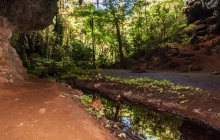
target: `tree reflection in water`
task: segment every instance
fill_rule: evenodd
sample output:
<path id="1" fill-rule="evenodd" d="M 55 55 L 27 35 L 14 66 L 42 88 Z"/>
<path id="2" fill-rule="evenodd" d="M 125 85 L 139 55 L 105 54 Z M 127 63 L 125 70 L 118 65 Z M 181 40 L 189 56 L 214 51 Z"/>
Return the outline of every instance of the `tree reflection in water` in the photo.
<path id="1" fill-rule="evenodd" d="M 190 139 L 194 140 L 199 138 L 204 140 L 215 139 L 220 139 L 220 132 L 210 127 L 203 124 L 194 122 L 189 120 L 187 120 L 182 117 L 168 113 L 156 111 L 151 109 L 149 109 L 145 106 L 138 105 L 129 103 L 122 103 L 118 101 L 114 101 L 106 98 L 102 98 L 98 96 L 88 95 L 83 95 L 91 98 L 91 100 L 100 99 L 105 109 L 104 110 L 105 117 L 113 122 L 119 122 L 118 127 L 124 132 L 128 131 L 130 132 L 134 132 L 139 135 L 141 140 L 143 138 L 149 140 L 181 140 Z"/>
<path id="2" fill-rule="evenodd" d="M 174 139 L 176 140 L 180 138 L 180 134 L 178 131 L 178 126 L 179 128 L 182 122 L 182 118 L 177 116 L 172 115 L 167 113 L 161 113 L 154 111 L 142 106 L 133 104 L 131 105 L 115 101 L 110 100 L 105 98 L 97 97 L 93 98 L 95 97 L 91 95 L 83 95 L 86 96 L 91 96 L 91 99 L 96 100 L 94 99 L 100 98 L 105 109 L 104 110 L 105 117 L 109 120 L 116 122 L 120 122 L 119 126 L 123 127 L 120 129 L 128 131 L 132 131 L 141 136 L 147 138 L 145 139 L 155 138 L 151 140 L 164 139 L 162 140 L 169 139 Z"/>

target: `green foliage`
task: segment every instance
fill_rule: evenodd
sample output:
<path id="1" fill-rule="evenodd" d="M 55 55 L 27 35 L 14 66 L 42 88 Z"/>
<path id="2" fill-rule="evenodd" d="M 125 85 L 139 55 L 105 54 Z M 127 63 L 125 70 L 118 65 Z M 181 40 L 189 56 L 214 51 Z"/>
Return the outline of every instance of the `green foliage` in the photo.
<path id="1" fill-rule="evenodd" d="M 178 37 L 183 37 L 183 34 L 182 36 L 185 27 L 188 25 L 186 24 L 179 25 L 179 23 L 176 23 L 172 24 L 172 25 L 169 32 L 170 32 L 169 37 L 170 35 L 170 42 L 177 40 L 178 40 Z"/>
<path id="2" fill-rule="evenodd" d="M 189 45 L 190 43 L 190 38 L 187 34 L 183 33 L 182 38 L 183 36 L 183 39 L 181 43 L 183 45 Z M 192 29 L 192 27 L 195 25 L 192 24 L 188 24 L 190 25 L 184 25 L 182 30 L 185 31 Z"/>
<path id="3" fill-rule="evenodd" d="M 184 39 L 183 39 L 181 44 L 184 45 L 189 45 L 190 43 L 190 39 L 186 34 L 182 35 L 184 36 Z"/>
<path id="4" fill-rule="evenodd" d="M 154 80 L 146 77 L 142 78 L 126 78 L 116 77 L 106 76 L 107 79 L 111 81 L 122 83 L 128 84 L 131 85 L 136 85 L 136 87 L 139 87 L 149 89 L 154 89 L 158 91 L 159 91 L 159 93 L 165 92 L 163 93 L 169 92 L 167 93 L 179 94 L 180 92 L 184 93 L 186 92 L 201 93 L 202 91 L 202 89 L 198 88 L 194 88 L 189 86 L 185 86 L 177 85 L 173 84 L 171 81 L 167 80 Z"/>
<path id="5" fill-rule="evenodd" d="M 110 60 L 108 59 L 107 55 L 106 55 L 103 53 L 101 53 L 98 57 L 97 61 L 95 62 L 97 62 L 97 66 L 100 68 L 104 68 L 110 66 L 111 64 Z"/>
<path id="6" fill-rule="evenodd" d="M 73 64 L 69 65 L 67 65 L 63 67 L 62 66 L 62 70 L 60 74 L 59 74 L 62 78 L 66 78 L 71 77 L 76 78 L 78 80 L 91 80 L 91 75 L 95 74 L 94 73 L 93 71 L 89 70 L 84 70 L 80 68 Z"/>
<path id="7" fill-rule="evenodd" d="M 124 60 L 120 57 L 127 58 L 136 58 L 148 48 L 152 47 L 159 43 L 165 43 L 175 41 L 182 37 L 182 32 L 186 26 L 185 21 L 185 17 L 182 13 L 182 8 L 184 4 L 184 0 L 165 0 L 161 1 L 131 0 L 126 1 L 114 0 L 104 0 L 103 3 L 104 7 L 97 7 L 91 3 L 83 3 L 80 7 L 77 3 L 70 1 L 61 1 L 60 4 L 61 9 L 54 19 L 54 24 L 43 31 L 41 31 L 41 37 L 43 41 L 42 57 L 47 57 L 47 61 L 52 60 L 60 62 L 65 61 L 71 61 L 77 66 L 86 69 L 93 68 L 94 64 L 102 68 L 107 67 Z M 189 44 L 189 39 L 183 39 L 181 44 Z M 120 30 L 121 44 L 119 42 L 119 32 Z M 20 36 L 14 36 L 15 40 Z M 118 26 L 116 29 L 116 22 Z"/>
<path id="8" fill-rule="evenodd" d="M 62 45 L 63 41 L 64 33 L 65 26 L 63 24 L 63 20 L 60 18 L 62 18 L 60 14 L 57 14 L 55 17 L 54 22 L 54 26 L 53 31 L 56 35 L 55 42 L 57 44 Z"/>
<path id="9" fill-rule="evenodd" d="M 31 77 L 45 77 L 43 78 L 48 77 L 47 70 L 43 69 L 36 69 L 32 70 L 27 70 L 28 75 Z"/>
<path id="10" fill-rule="evenodd" d="M 80 102 L 84 105 L 87 105 L 91 103 L 92 103 L 93 99 L 92 100 L 91 96 L 84 94 L 83 96 L 83 100 Z"/>
<path id="11" fill-rule="evenodd" d="M 219 75 L 219 72 L 215 71 L 213 71 L 212 74 L 215 75 Z"/>
<path id="12" fill-rule="evenodd" d="M 11 41 L 12 40 L 11 44 L 12 46 L 16 46 L 17 43 L 20 37 L 20 34 L 13 33 L 12 37 Z"/>
<path id="13" fill-rule="evenodd" d="M 75 65 L 84 69 L 87 69 L 92 68 L 92 49 L 90 47 L 84 46 L 82 44 L 75 42 L 74 42 L 71 44 L 73 49 L 72 50 L 72 58 L 75 63 Z"/>

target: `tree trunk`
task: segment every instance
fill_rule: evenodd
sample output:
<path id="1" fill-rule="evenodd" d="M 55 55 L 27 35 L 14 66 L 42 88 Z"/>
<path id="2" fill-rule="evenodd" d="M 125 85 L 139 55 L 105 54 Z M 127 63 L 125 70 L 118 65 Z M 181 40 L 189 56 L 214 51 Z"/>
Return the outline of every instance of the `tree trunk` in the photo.
<path id="1" fill-rule="evenodd" d="M 118 118 L 120 107 L 119 103 L 116 107 L 116 111 L 114 117 L 114 121 L 119 121 Z"/>
<path id="2" fill-rule="evenodd" d="M 92 35 L 92 47 L 93 59 L 92 57 L 93 61 L 93 68 L 96 69 L 95 58 L 95 41 L 94 28 L 94 19 L 93 16 L 91 21 Z"/>
<path id="3" fill-rule="evenodd" d="M 123 51 L 123 46 L 122 41 L 120 28 L 118 19 L 115 14 L 115 10 L 112 3 L 112 0 L 109 0 L 110 9 L 111 13 L 113 16 L 116 29 L 117 35 L 118 44 L 119 50 L 120 62 L 122 66 L 123 63 L 124 56 Z"/>
<path id="4" fill-rule="evenodd" d="M 51 60 L 50 59 L 50 54 L 49 41 L 49 27 L 47 27 L 45 31 L 46 33 L 46 47 L 47 55 L 46 53 L 47 57 L 47 61 Z"/>
<path id="5" fill-rule="evenodd" d="M 120 29 L 118 21 L 116 18 L 117 17 L 114 17 L 115 23 L 117 34 L 118 44 L 119 48 L 120 62 L 121 60 L 121 63 L 124 58 L 123 51 L 122 50 L 123 46 L 122 42 Z"/>

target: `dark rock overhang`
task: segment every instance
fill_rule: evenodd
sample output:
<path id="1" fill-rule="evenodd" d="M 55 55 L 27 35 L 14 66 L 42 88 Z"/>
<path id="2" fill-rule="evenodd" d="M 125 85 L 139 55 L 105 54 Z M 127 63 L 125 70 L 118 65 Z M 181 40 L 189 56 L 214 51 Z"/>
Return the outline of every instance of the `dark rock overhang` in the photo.
<path id="1" fill-rule="evenodd" d="M 38 30 L 43 29 L 52 23 L 54 16 L 57 14 L 58 10 L 57 4 L 58 0 L 1 0 L 0 3 L 0 16 L 7 17 L 11 24 L 15 26 L 21 31 L 23 32 L 33 30 Z"/>
<path id="2" fill-rule="evenodd" d="M 188 22 L 188 23 L 192 23 L 198 20 L 204 20 L 209 17 L 214 16 L 219 17 L 220 13 L 220 1 L 218 0 L 186 0 L 186 4 L 184 8 L 183 9 L 183 14 L 184 12 L 187 18 Z"/>

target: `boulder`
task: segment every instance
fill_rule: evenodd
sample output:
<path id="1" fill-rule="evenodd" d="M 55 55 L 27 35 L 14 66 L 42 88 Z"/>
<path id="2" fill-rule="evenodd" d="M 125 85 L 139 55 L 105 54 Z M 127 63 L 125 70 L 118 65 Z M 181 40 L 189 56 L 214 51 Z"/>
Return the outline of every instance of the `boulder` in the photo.
<path id="1" fill-rule="evenodd" d="M 203 41 L 204 37 L 202 36 L 197 36 L 195 33 L 190 39 L 190 44 L 194 44 L 199 43 L 202 41 Z"/>
<path id="2" fill-rule="evenodd" d="M 204 36 L 209 33 L 207 30 L 202 30 L 195 33 L 197 34 L 195 35 L 200 36 Z"/>
<path id="3" fill-rule="evenodd" d="M 204 20 L 205 23 L 209 25 L 214 24 L 215 24 L 218 18 L 216 16 L 212 16 L 207 18 Z"/>
<path id="4" fill-rule="evenodd" d="M 190 44 L 195 44 L 199 42 L 199 37 L 198 39 L 197 35 L 194 34 L 190 39 Z"/>
<path id="5" fill-rule="evenodd" d="M 190 65 L 189 67 L 189 71 L 198 71 L 203 70 L 198 66 L 194 65 Z"/>
<path id="6" fill-rule="evenodd" d="M 202 21 L 200 20 L 198 20 L 193 23 L 196 25 L 202 24 Z"/>
<path id="7" fill-rule="evenodd" d="M 198 24 L 200 25 L 196 25 L 194 26 L 195 32 L 197 32 L 207 29 L 207 25 L 205 24 Z"/>
<path id="8" fill-rule="evenodd" d="M 187 30 L 186 28 L 184 32 L 189 36 L 192 36 L 193 35 L 195 31 L 194 32 L 194 28 L 188 28 Z"/>

